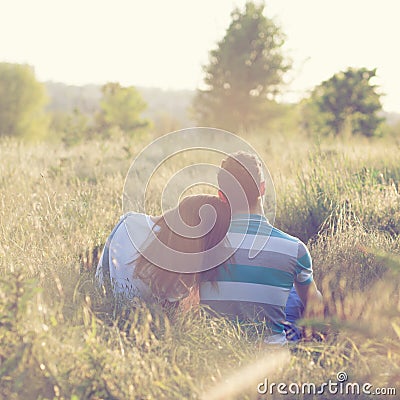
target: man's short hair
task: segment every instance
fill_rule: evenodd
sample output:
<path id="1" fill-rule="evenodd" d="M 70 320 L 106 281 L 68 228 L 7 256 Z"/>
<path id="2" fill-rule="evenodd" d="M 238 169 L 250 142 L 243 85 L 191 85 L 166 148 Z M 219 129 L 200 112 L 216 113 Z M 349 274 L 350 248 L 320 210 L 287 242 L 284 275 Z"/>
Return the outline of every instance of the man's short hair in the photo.
<path id="1" fill-rule="evenodd" d="M 257 156 L 247 152 L 242 151 L 231 154 L 221 162 L 221 169 L 218 174 L 218 184 L 220 189 L 231 203 L 238 196 L 235 196 L 235 183 L 241 186 L 246 196 L 249 208 L 255 206 L 261 194 L 261 183 L 264 182 L 261 162 Z M 235 208 L 235 204 L 231 204 L 232 208 Z M 223 169 L 229 173 L 229 174 L 224 173 Z M 232 182 L 233 178 L 236 182 Z"/>

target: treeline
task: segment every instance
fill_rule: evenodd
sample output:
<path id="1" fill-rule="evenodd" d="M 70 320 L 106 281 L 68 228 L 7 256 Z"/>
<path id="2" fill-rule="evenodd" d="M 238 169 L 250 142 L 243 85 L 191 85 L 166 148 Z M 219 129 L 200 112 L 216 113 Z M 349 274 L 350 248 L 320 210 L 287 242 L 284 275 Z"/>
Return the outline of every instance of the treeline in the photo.
<path id="1" fill-rule="evenodd" d="M 247 2 L 244 9 L 236 8 L 231 15 L 231 22 L 224 36 L 210 53 L 208 64 L 204 66 L 204 88 L 193 93 L 189 91 L 174 92 L 121 86 L 118 82 L 110 82 L 100 87 L 91 85 L 80 88 L 51 83 L 44 85 L 38 82 L 31 66 L 5 63 L 0 64 L 0 135 L 41 138 L 50 136 L 62 138 L 65 142 L 71 144 L 93 137 L 105 137 L 120 134 L 135 136 L 150 133 L 161 134 L 192 125 L 212 126 L 245 135 L 249 131 L 264 134 L 276 130 L 280 133 L 290 134 L 346 136 L 359 135 L 368 137 L 388 135 L 400 135 L 400 122 L 396 121 L 390 125 L 384 119 L 379 88 L 373 83 L 378 70 L 365 68 L 348 68 L 335 74 L 317 86 L 297 104 L 280 104 L 276 98 L 285 91 L 284 77 L 291 67 L 291 61 L 281 50 L 286 38 L 280 27 L 271 19 L 264 16 L 264 5 Z"/>
<path id="2" fill-rule="evenodd" d="M 165 90 L 158 88 L 140 87 L 136 87 L 141 96 L 148 106 L 143 112 L 143 117 L 155 122 L 158 125 L 170 119 L 172 123 L 184 126 L 193 125 L 194 121 L 190 117 L 188 110 L 195 94 L 195 90 Z M 90 84 L 82 86 L 67 85 L 63 83 L 49 81 L 44 83 L 49 97 L 49 102 L 46 107 L 46 110 L 52 113 L 67 114 L 72 112 L 77 109 L 84 114 L 91 115 L 98 111 L 100 102 L 102 96 L 101 85 Z"/>

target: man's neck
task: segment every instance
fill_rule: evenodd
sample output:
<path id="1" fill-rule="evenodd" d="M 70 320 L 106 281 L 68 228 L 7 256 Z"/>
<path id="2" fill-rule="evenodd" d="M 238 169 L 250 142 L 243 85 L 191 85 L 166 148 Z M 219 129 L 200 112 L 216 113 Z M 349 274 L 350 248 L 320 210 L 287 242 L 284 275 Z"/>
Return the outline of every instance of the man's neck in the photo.
<path id="1" fill-rule="evenodd" d="M 262 203 L 261 198 L 253 207 L 249 207 L 249 209 L 245 210 L 235 210 L 234 214 L 251 214 L 264 215 L 263 206 L 262 208 Z"/>

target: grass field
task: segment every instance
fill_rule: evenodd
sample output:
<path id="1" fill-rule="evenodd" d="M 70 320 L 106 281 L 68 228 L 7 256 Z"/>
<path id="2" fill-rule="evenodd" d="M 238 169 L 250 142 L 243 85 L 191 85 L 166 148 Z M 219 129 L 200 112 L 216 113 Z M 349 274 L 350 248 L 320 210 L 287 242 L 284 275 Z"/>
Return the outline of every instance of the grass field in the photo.
<path id="1" fill-rule="evenodd" d="M 112 141 L 94 141 L 72 147 L 55 144 L 25 144 L 6 138 L 0 142 L 0 399 L 247 399 L 268 398 L 257 393 L 257 385 L 266 378 L 271 382 L 298 383 L 313 382 L 317 387 L 343 371 L 347 373 L 349 382 L 370 383 L 375 388 L 396 388 L 397 393 L 383 398 L 400 398 L 400 144 L 383 140 L 313 143 L 305 139 L 263 138 L 254 136 L 247 138 L 257 149 L 269 167 L 276 187 L 277 201 L 276 226 L 300 238 L 308 244 L 314 261 L 315 279 L 324 296 L 325 320 L 306 321 L 307 340 L 284 351 L 266 348 L 255 328 L 209 317 L 204 312 L 173 320 L 156 308 L 136 307 L 129 313 L 118 314 L 96 291 L 93 283 L 92 250 L 103 244 L 122 211 L 120 202 L 125 175 L 133 158 L 146 144 L 122 138 Z M 338 393 L 335 398 L 377 398 L 364 394 L 357 396 Z M 294 398 L 294 395 L 281 396 L 276 390 L 271 398 Z M 308 394 L 297 398 L 327 398 Z M 159 209 L 155 198 L 153 207 L 155 212 Z"/>

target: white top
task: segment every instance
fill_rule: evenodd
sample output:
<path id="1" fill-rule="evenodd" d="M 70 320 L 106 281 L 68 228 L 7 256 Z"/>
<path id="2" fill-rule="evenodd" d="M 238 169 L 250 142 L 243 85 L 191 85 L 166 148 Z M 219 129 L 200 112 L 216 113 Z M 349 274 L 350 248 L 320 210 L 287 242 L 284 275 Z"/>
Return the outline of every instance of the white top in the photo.
<path id="1" fill-rule="evenodd" d="M 133 277 L 136 261 L 139 255 L 138 249 L 143 244 L 154 225 L 151 217 L 145 214 L 131 212 L 122 216 L 111 239 L 109 246 L 109 257 L 110 277 L 113 290 L 115 296 L 124 296 L 131 299 L 136 296 L 145 300 L 151 298 L 151 293 L 149 287 L 139 279 L 134 279 Z M 103 264 L 104 248 L 98 264 L 95 277 L 100 286 L 104 284 L 103 270 L 102 263 Z"/>

